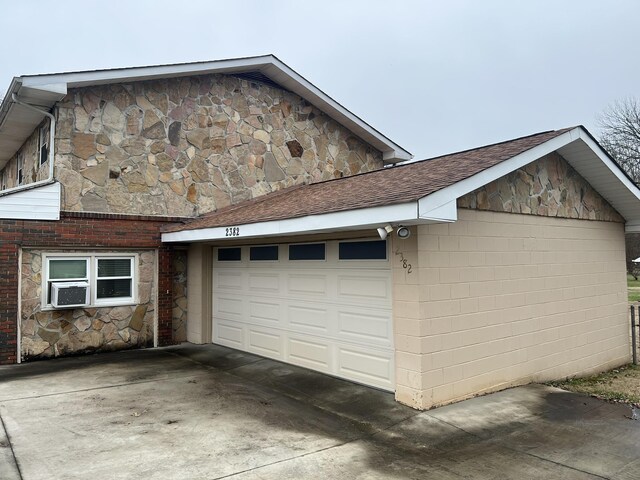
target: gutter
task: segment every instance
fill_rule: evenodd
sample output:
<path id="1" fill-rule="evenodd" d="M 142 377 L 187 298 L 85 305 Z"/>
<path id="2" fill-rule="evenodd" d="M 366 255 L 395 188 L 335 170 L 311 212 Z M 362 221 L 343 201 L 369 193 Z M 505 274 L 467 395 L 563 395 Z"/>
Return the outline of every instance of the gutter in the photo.
<path id="1" fill-rule="evenodd" d="M 15 93 L 11 93 L 11 101 L 26 108 L 37 112 L 46 116 L 50 119 L 49 146 L 49 156 L 48 160 L 49 164 L 49 172 L 48 177 L 44 180 L 0 191 L 0 197 L 11 194 L 16 192 L 29 190 L 35 188 L 51 184 L 55 182 L 54 175 L 54 161 L 56 120 L 54 115 L 49 112 L 22 101 L 18 97 Z"/>

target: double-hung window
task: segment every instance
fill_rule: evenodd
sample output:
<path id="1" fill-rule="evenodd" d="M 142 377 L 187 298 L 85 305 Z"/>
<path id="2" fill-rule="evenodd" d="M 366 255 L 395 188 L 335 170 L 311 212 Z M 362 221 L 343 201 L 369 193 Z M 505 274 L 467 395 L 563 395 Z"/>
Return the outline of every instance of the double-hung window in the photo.
<path id="1" fill-rule="evenodd" d="M 51 308 L 51 284 L 63 282 L 88 282 L 90 291 L 90 306 L 112 306 L 133 304 L 137 302 L 137 255 L 107 254 L 43 254 L 44 273 L 43 278 L 43 308 Z"/>

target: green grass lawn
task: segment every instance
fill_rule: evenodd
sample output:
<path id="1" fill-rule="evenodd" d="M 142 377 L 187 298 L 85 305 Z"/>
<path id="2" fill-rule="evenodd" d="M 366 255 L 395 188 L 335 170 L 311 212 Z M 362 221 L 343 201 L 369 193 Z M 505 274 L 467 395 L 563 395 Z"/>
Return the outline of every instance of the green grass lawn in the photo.
<path id="1" fill-rule="evenodd" d="M 631 303 L 636 302 L 640 302 L 640 280 L 635 280 L 633 276 L 627 274 L 628 296 L 628 301 Z"/>
<path id="2" fill-rule="evenodd" d="M 638 405 L 640 404 L 640 367 L 633 365 L 628 365 L 600 374 L 588 377 L 568 379 L 564 381 L 559 381 L 549 382 L 549 385 L 570 391 L 589 395 L 609 401 L 615 401 Z"/>

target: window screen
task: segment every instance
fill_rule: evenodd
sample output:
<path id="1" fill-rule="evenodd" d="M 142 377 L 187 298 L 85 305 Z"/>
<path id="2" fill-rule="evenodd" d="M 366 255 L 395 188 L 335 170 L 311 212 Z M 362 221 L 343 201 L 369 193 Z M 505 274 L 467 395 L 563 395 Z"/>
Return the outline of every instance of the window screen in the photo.
<path id="1" fill-rule="evenodd" d="M 339 243 L 339 260 L 354 260 L 377 259 L 386 259 L 387 257 L 386 240 L 378 240 L 376 241 L 342 242 Z"/>
<path id="2" fill-rule="evenodd" d="M 241 261 L 241 247 L 235 248 L 218 248 L 218 261 Z"/>
<path id="3" fill-rule="evenodd" d="M 272 246 L 258 246 L 250 248 L 250 261 L 270 261 L 278 260 L 278 245 Z"/>
<path id="4" fill-rule="evenodd" d="M 289 260 L 325 260 L 325 243 L 318 243 L 316 244 L 295 244 L 289 245 Z"/>

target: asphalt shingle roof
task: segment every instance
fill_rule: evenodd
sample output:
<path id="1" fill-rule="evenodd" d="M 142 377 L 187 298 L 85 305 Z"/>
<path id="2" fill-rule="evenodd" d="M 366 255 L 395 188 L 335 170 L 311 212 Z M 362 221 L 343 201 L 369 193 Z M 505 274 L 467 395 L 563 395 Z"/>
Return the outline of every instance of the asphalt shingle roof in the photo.
<path id="1" fill-rule="evenodd" d="M 572 129 L 572 128 L 544 132 L 525 137 L 434 158 L 328 181 L 291 187 L 212 212 L 180 224 L 168 225 L 163 231 L 172 232 L 280 220 L 336 212 L 411 202 L 454 184 L 537 146 Z"/>

